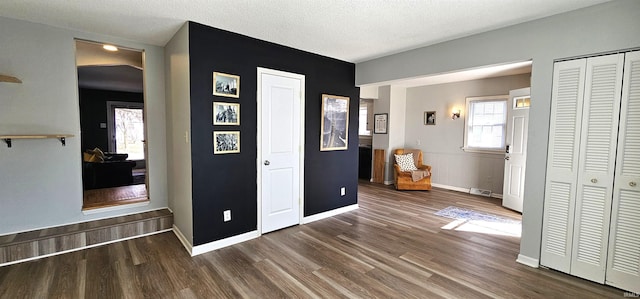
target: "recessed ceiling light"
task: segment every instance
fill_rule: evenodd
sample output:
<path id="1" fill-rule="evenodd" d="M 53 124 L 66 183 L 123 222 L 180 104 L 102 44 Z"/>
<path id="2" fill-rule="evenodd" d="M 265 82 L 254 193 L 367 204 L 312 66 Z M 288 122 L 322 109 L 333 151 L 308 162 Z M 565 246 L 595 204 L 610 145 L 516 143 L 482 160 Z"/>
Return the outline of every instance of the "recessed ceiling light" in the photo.
<path id="1" fill-rule="evenodd" d="M 116 46 L 110 45 L 103 45 L 103 49 L 104 49 L 108 51 L 118 51 L 118 48 Z"/>

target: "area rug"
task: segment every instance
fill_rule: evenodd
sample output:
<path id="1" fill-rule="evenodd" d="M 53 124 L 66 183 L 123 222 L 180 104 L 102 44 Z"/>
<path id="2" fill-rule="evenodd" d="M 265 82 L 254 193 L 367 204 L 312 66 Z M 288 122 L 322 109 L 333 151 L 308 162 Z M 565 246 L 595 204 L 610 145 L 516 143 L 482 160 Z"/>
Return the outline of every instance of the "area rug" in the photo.
<path id="1" fill-rule="evenodd" d="M 521 221 L 495 215 L 452 206 L 451 206 L 436 212 L 433 214 L 443 217 L 454 219 L 456 219 L 441 228 L 445 230 L 451 230 L 471 232 L 487 234 L 500 235 L 516 237 L 520 237 L 521 233 Z"/>
<path id="2" fill-rule="evenodd" d="M 512 219 L 506 218 L 491 214 L 479 212 L 462 208 L 451 206 L 446 208 L 438 211 L 433 214 L 444 217 L 453 219 L 476 220 L 480 221 L 493 222 L 513 224 L 520 224 L 520 221 Z"/>

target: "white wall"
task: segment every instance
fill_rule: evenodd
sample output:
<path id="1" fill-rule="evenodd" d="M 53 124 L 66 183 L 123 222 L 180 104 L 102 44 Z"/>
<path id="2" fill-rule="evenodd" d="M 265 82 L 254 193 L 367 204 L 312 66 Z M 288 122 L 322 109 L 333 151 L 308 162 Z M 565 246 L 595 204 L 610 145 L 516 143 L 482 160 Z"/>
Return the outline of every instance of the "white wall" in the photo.
<path id="1" fill-rule="evenodd" d="M 432 183 L 442 185 L 467 189 L 473 187 L 491 190 L 494 194 L 502 194 L 504 170 L 504 154 L 488 154 L 464 152 L 462 148 L 464 135 L 465 97 L 499 95 L 507 94 L 511 90 L 530 86 L 530 74 L 518 75 L 486 79 L 408 88 L 405 121 L 405 148 L 418 148 L 423 151 L 425 164 L 432 165 Z M 436 111 L 436 126 L 424 125 L 424 111 Z M 450 118 L 454 106 L 462 110 L 461 118 L 454 120 Z"/>
<path id="2" fill-rule="evenodd" d="M 174 214 L 174 224 L 191 245 L 193 245 L 193 221 L 192 198 L 192 177 L 190 135 L 190 79 L 189 56 L 189 26 L 186 22 L 167 44 L 165 48 L 165 66 L 167 73 L 166 83 L 167 121 L 168 176 L 169 206 Z"/>
<path id="3" fill-rule="evenodd" d="M 532 105 L 530 112 L 529 138 L 523 216 L 523 227 L 520 253 L 523 257 L 538 260 L 540 254 L 549 122 L 550 103 L 553 68 L 553 60 L 558 59 L 603 52 L 640 47 L 640 1 L 632 0 L 617 0 L 579 10 L 484 33 L 356 64 L 356 85 L 363 85 L 430 74 L 436 74 L 471 68 L 508 62 L 523 61 L 533 59 L 531 87 Z"/>
<path id="4" fill-rule="evenodd" d="M 77 137 L 68 138 L 65 148 L 56 139 L 33 140 L 14 140 L 12 148 L 7 148 L 4 142 L 0 143 L 0 235 L 10 233 L 156 209 L 167 206 L 166 149 L 164 73 L 164 48 L 129 41 L 118 38 L 73 31 L 22 21 L 0 17 L 0 73 L 20 78 L 24 84 L 0 83 L 0 134 L 48 134 L 60 133 L 73 134 Z M 148 149 L 148 168 L 151 203 L 146 206 L 84 216 L 81 211 L 82 201 L 81 154 L 80 137 L 79 104 L 75 63 L 74 38 L 101 41 L 145 51 L 145 94 Z"/>

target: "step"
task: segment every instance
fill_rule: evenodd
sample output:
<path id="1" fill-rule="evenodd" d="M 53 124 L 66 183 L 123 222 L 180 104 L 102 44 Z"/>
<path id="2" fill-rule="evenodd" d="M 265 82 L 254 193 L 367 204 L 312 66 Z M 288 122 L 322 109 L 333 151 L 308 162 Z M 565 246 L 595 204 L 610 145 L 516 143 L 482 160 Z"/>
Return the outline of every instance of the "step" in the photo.
<path id="1" fill-rule="evenodd" d="M 173 214 L 167 209 L 159 210 L 86 222 L 67 225 L 7 235 L 0 236 L 0 266 L 9 265 L 19 262 L 92 247 L 138 237 L 171 230 L 173 225 Z"/>

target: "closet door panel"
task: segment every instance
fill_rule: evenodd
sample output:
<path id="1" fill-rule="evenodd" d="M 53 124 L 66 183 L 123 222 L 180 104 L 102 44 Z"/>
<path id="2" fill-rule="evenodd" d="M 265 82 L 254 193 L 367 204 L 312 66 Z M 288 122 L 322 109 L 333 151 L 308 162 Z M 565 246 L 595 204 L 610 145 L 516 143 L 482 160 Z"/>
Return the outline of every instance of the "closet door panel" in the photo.
<path id="1" fill-rule="evenodd" d="M 606 277 L 606 283 L 636 293 L 640 293 L 640 52 L 632 52 L 626 54 L 622 96 L 622 101 L 618 141 L 618 147 L 614 186 Z"/>
<path id="2" fill-rule="evenodd" d="M 554 63 L 554 70 L 552 96 L 552 103 L 546 179 L 542 247 L 540 260 L 542 265 L 561 271 L 569 273 L 570 269 L 576 186 L 580 137 L 580 126 L 582 115 L 582 103 L 585 79 L 586 59 Z"/>
<path id="3" fill-rule="evenodd" d="M 611 204 L 613 193 L 613 182 L 617 141 L 624 54 L 616 54 L 587 59 L 586 75 L 578 174 L 574 231 L 571 264 L 571 274 L 604 284 L 610 221 Z"/>

